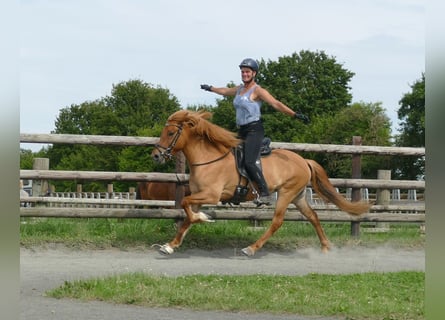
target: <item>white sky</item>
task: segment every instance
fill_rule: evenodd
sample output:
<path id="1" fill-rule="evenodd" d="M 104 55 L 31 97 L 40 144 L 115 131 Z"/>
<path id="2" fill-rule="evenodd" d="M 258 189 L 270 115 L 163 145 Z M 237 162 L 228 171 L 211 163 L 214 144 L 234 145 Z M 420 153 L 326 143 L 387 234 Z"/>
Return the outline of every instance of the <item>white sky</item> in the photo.
<path id="1" fill-rule="evenodd" d="M 381 102 L 393 124 L 393 134 L 398 126 L 397 112 L 398 102 L 425 70 L 425 0 L 314 0 L 310 1 L 290 0 L 222 1 L 186 0 L 76 0 L 21 0 L 21 28 L 21 90 L 20 133 L 48 133 L 55 128 L 55 121 L 62 108 L 110 95 L 113 84 L 132 79 L 138 79 L 167 88 L 178 98 L 182 106 L 201 104 L 215 104 L 217 95 L 199 89 L 201 83 L 222 86 L 231 81 L 240 83 L 239 62 L 246 57 L 270 60 L 304 50 L 323 51 L 355 74 L 350 84 L 354 102 Z M 39 150 L 41 146 L 24 144 L 21 147 Z"/>

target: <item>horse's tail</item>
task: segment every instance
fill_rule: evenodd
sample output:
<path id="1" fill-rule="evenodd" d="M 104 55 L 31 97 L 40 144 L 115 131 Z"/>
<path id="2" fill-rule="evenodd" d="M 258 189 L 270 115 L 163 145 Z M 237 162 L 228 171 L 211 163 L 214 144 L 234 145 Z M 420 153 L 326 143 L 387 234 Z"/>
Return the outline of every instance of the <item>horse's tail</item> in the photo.
<path id="1" fill-rule="evenodd" d="M 306 161 L 311 171 L 311 183 L 316 193 L 320 195 L 323 199 L 323 200 L 332 202 L 342 210 L 351 214 L 355 215 L 359 215 L 364 213 L 368 211 L 371 205 L 363 201 L 359 202 L 351 202 L 346 200 L 335 188 L 330 182 L 326 172 L 321 165 L 314 161 L 306 159 Z"/>

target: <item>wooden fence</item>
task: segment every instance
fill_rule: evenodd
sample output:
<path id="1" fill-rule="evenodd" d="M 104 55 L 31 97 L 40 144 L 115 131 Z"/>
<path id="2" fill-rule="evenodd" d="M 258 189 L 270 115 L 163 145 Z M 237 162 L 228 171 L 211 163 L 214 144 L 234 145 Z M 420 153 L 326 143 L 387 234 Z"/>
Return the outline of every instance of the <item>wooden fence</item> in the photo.
<path id="1" fill-rule="evenodd" d="M 22 217 L 106 217 L 129 218 L 184 218 L 184 213 L 174 201 L 163 201 L 120 199 L 105 199 L 77 198 L 61 199 L 54 197 L 44 197 L 40 194 L 36 196 L 21 198 L 21 202 L 40 204 L 40 206 L 20 207 L 20 213 Z M 352 188 L 352 201 L 357 200 L 357 192 L 364 188 L 376 189 L 379 194 L 377 204 L 373 205 L 370 212 L 360 217 L 353 217 L 328 204 L 312 205 L 322 221 L 334 221 L 351 222 L 352 226 L 362 222 L 425 222 L 425 206 L 424 201 L 389 203 L 389 190 L 398 189 L 425 191 L 425 181 L 390 180 L 385 178 L 377 179 L 329 179 L 333 185 L 340 188 Z M 130 181 L 151 181 L 184 183 L 188 181 L 188 175 L 183 173 L 78 171 L 43 170 L 35 169 L 31 170 L 20 170 L 20 179 L 31 179 L 35 181 L 60 180 Z M 272 142 L 271 147 L 277 149 L 286 149 L 298 152 L 318 152 L 344 154 L 351 154 L 353 158 L 353 164 L 359 160 L 361 155 L 425 156 L 425 148 L 378 147 L 374 146 L 311 144 L 300 144 Z M 20 136 L 20 142 L 24 143 L 112 145 L 127 146 L 153 146 L 159 138 L 147 137 L 128 137 L 89 135 L 47 134 L 22 134 Z M 268 220 L 272 218 L 273 213 L 272 209 L 258 209 L 248 203 L 235 207 L 225 205 L 211 206 L 204 206 L 203 210 L 214 219 L 237 220 L 245 219 L 256 220 Z M 300 213 L 290 207 L 285 219 L 295 221 L 306 220 Z M 62 202 L 66 207 L 59 207 Z M 54 208 L 55 203 L 60 205 Z"/>

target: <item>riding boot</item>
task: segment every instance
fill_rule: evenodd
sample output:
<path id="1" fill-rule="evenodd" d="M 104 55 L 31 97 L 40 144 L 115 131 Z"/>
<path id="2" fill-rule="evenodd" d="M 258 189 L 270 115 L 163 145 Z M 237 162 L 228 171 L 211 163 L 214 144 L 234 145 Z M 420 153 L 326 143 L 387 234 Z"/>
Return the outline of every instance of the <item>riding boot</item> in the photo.
<path id="1" fill-rule="evenodd" d="M 263 205 L 269 205 L 274 202 L 274 198 L 273 197 L 269 192 L 267 184 L 262 173 L 262 171 L 258 170 L 256 170 L 256 171 L 251 177 L 252 180 L 257 183 L 259 194 L 259 196 L 256 202 L 258 206 Z"/>

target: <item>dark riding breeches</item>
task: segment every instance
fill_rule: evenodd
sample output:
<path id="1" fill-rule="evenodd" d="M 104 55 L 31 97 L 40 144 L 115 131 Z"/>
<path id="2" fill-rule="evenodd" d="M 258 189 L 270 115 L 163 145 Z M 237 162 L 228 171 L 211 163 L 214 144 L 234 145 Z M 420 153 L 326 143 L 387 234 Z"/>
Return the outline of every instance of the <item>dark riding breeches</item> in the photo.
<path id="1" fill-rule="evenodd" d="M 261 146 L 264 135 L 264 128 L 261 121 L 256 121 L 246 125 L 240 126 L 238 134 L 239 138 L 243 140 L 244 156 L 244 165 L 247 172 L 251 180 L 257 183 L 259 192 L 261 196 L 268 195 L 268 188 L 261 170 L 256 164 L 257 159 L 259 159 Z"/>

